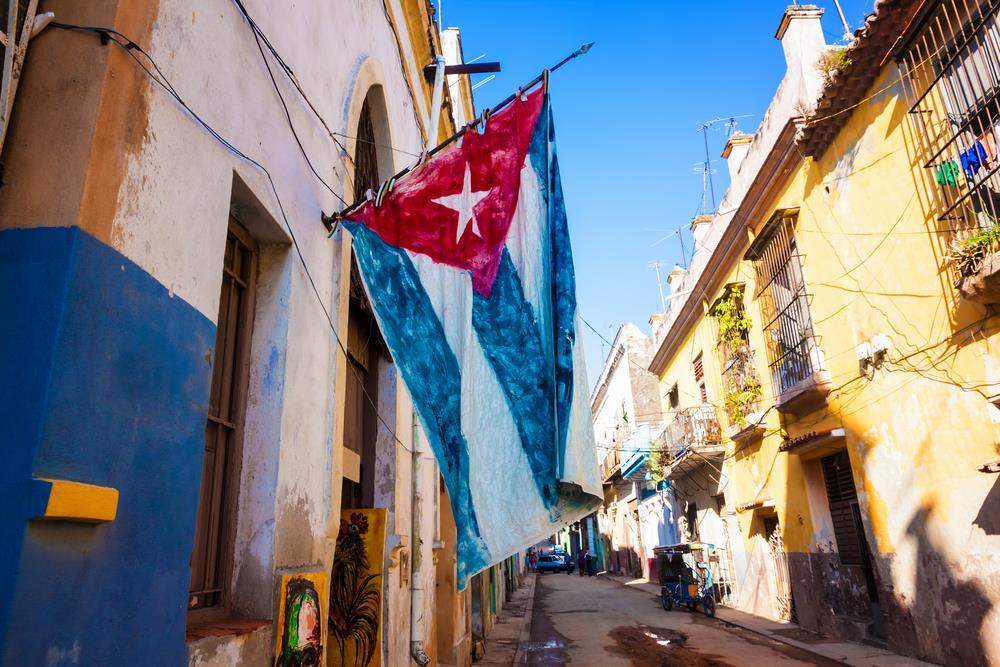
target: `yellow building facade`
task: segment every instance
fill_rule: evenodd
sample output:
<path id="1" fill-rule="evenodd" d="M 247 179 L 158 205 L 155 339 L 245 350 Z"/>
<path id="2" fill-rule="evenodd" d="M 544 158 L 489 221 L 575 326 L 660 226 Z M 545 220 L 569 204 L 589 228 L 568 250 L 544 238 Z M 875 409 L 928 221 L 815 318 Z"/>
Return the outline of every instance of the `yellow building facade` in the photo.
<path id="1" fill-rule="evenodd" d="M 709 256 L 689 278 L 689 296 L 675 311 L 650 368 L 660 376 L 665 405 L 679 394 L 681 406 L 707 404 L 718 417 L 726 453 L 717 467 L 725 497 L 724 512 L 737 517 L 744 555 L 738 567 L 737 606 L 755 613 L 796 621 L 805 628 L 841 637 L 887 643 L 892 650 L 949 665 L 988 664 L 1000 658 L 1000 483 L 989 465 L 998 458 L 1000 372 L 995 301 L 989 291 L 998 159 L 993 151 L 974 148 L 992 137 L 995 94 L 995 9 L 948 2 L 929 3 L 885 1 L 857 35 L 809 113 L 789 120 L 769 149 L 735 213 L 709 235 Z M 960 30 L 939 30 L 953 16 Z M 974 243 L 977 257 L 955 252 Z"/>

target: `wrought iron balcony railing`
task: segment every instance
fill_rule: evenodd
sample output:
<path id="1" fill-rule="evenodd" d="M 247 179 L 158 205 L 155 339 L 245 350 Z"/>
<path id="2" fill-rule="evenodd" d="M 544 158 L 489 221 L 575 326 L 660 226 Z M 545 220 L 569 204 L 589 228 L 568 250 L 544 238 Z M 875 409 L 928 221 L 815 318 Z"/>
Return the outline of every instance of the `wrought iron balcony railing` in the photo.
<path id="1" fill-rule="evenodd" d="M 722 447 L 721 429 L 714 406 L 707 404 L 680 410 L 674 413 L 673 418 L 669 419 L 660 440 L 670 454 L 669 459 L 674 460 L 682 456 L 688 451 L 702 453 L 708 450 L 716 450 Z"/>
<path id="2" fill-rule="evenodd" d="M 602 481 L 608 481 L 620 467 L 621 461 L 621 453 L 619 445 L 615 444 L 612 449 L 608 450 L 600 464 Z"/>

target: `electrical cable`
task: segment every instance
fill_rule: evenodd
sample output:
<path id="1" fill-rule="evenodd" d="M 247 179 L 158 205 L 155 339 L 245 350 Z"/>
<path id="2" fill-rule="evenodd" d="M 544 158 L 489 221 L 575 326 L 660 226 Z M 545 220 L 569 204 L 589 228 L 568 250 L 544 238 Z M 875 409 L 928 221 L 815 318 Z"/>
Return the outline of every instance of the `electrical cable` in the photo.
<path id="1" fill-rule="evenodd" d="M 101 37 L 102 41 L 111 41 L 125 51 L 143 70 L 150 78 L 171 95 L 176 102 L 204 129 L 230 152 L 261 170 L 266 177 L 276 201 L 281 217 L 314 295 L 320 306 L 337 343 L 345 358 L 349 356 L 346 348 L 338 333 L 329 311 L 319 291 L 286 213 L 274 180 L 269 171 L 262 163 L 244 153 L 219 133 L 188 105 L 159 68 L 149 54 L 127 36 L 111 28 L 77 25 L 54 22 L 49 25 L 65 30 L 92 32 Z M 405 446 L 394 430 L 381 415 L 375 401 L 359 381 L 363 393 L 372 408 L 378 420 L 398 444 Z M 141 53 L 150 63 L 156 74 L 135 55 L 134 51 Z M 359 370 L 353 369 L 361 380 Z M 348 366 L 354 368 L 348 361 Z"/>
<path id="2" fill-rule="evenodd" d="M 275 78 L 261 44 L 262 40 L 309 108 L 316 117 L 335 143 L 344 153 L 350 157 L 344 145 L 337 140 L 325 120 L 305 93 L 292 70 L 273 46 L 267 37 L 248 13 L 240 0 L 233 0 L 250 27 L 257 47 L 268 73 L 270 79 L 284 111 L 288 126 L 302 155 L 310 170 L 326 189 L 332 193 L 346 207 L 346 200 L 332 188 L 316 170 L 305 149 L 294 126 L 288 107 Z"/>

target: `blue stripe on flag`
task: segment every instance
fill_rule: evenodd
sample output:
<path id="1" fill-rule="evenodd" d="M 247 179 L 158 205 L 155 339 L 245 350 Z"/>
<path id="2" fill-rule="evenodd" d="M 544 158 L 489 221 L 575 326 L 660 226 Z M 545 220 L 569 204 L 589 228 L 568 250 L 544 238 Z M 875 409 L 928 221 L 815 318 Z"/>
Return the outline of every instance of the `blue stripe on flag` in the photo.
<path id="1" fill-rule="evenodd" d="M 425 426 L 425 432 L 439 463 L 447 486 L 458 533 L 458 582 L 463 589 L 468 577 L 490 564 L 489 551 L 481 536 L 470 489 L 469 447 L 461 428 L 461 375 L 458 361 L 448 343 L 443 327 L 421 282 L 417 270 L 405 251 L 388 245 L 372 231 L 362 224 L 346 222 L 345 226 L 354 236 L 353 247 L 382 332 L 408 388 L 415 407 Z"/>
<path id="2" fill-rule="evenodd" d="M 555 136 L 550 100 L 547 96 L 531 140 L 530 158 L 547 205 L 549 237 L 548 253 L 552 275 L 551 292 L 553 321 L 552 328 L 555 356 L 555 372 L 558 462 L 558 477 L 563 478 L 565 456 L 574 385 L 574 361 L 576 302 L 575 275 L 565 205 L 555 149 Z"/>
<path id="3" fill-rule="evenodd" d="M 546 508 L 552 508 L 557 502 L 555 449 L 551 373 L 542 344 L 538 324 L 531 305 L 525 298 L 522 285 L 506 247 L 503 252 L 498 273 L 489 298 L 473 293 L 472 321 L 484 353 L 504 393 L 541 498 Z"/>

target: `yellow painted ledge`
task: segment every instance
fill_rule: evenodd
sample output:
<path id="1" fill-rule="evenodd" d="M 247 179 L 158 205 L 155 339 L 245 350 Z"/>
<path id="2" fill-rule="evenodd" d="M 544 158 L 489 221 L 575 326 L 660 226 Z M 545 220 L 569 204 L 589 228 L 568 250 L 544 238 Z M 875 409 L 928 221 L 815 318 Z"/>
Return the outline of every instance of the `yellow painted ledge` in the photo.
<path id="1" fill-rule="evenodd" d="M 116 519 L 119 491 L 114 488 L 56 479 L 39 478 L 39 480 L 51 484 L 51 487 L 44 515 L 37 517 L 42 520 L 59 520 L 92 523 L 110 522 Z"/>

